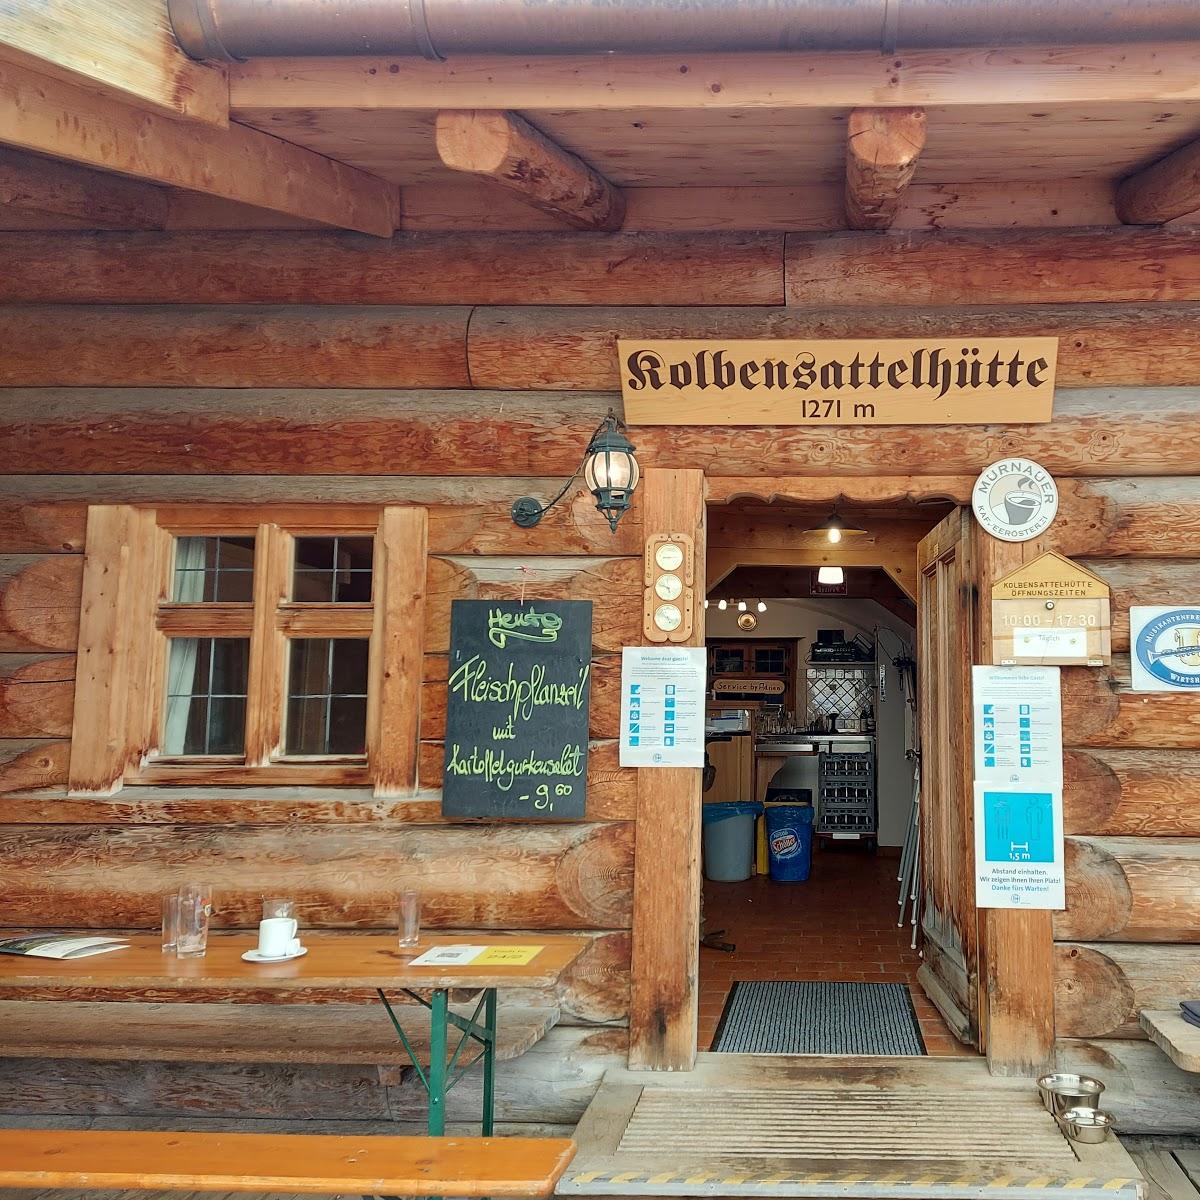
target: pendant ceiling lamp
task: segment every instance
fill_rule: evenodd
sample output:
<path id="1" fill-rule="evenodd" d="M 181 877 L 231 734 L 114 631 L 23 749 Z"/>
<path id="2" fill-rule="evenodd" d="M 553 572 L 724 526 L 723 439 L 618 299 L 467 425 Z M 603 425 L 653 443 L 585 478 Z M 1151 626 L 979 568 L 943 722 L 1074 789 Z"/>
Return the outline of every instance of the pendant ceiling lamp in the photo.
<path id="1" fill-rule="evenodd" d="M 821 525 L 805 530 L 806 533 L 819 533 L 824 535 L 827 541 L 833 544 L 840 543 L 844 538 L 867 535 L 869 531 L 846 522 L 839 514 L 837 506 L 825 521 Z"/>

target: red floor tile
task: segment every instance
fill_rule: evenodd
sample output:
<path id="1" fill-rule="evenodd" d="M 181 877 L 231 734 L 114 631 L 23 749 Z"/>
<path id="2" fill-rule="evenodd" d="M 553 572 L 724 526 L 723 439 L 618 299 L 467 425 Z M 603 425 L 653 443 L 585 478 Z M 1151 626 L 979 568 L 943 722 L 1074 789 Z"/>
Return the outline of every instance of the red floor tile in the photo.
<path id="1" fill-rule="evenodd" d="M 812 875 L 805 883 L 776 884 L 757 876 L 743 883 L 704 883 L 705 927 L 710 934 L 723 929 L 722 940 L 736 944 L 734 954 L 701 948 L 699 1047 L 706 1050 L 710 1045 L 732 983 L 738 980 L 782 979 L 837 981 L 908 982 L 927 1048 L 931 1054 L 973 1054 L 973 1049 L 960 1045 L 915 980 L 922 958 L 911 947 L 912 926 L 898 927 L 897 860 L 887 855 L 872 856 L 853 847 L 815 851 Z"/>

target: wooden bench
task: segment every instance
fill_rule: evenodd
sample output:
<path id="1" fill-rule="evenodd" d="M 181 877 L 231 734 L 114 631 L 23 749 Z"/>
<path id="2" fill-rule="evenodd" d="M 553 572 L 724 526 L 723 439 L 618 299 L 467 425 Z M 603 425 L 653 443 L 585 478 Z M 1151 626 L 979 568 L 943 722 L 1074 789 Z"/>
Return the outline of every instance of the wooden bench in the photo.
<path id="1" fill-rule="evenodd" d="M 364 1064 L 403 1069 L 409 1065 L 407 1055 L 381 1003 L 265 1005 L 233 1003 L 65 1001 L 57 1000 L 0 1001 L 0 1057 L 244 1063 Z M 558 1022 L 559 1009 L 501 1006 L 498 1024 L 497 1061 L 513 1060 L 534 1046 Z M 429 1063 L 429 1012 L 406 1004 L 396 1010 L 419 1058 Z M 472 1047 L 465 1048 L 463 1062 L 474 1056 Z M 454 1010 L 470 1017 L 471 1007 Z M 448 1052 L 453 1053 L 457 1040 L 452 1036 Z"/>
<path id="2" fill-rule="evenodd" d="M 0 1130 L 0 1188 L 136 1189 L 148 1191 L 304 1193 L 325 1195 L 348 1193 L 369 1196 L 549 1197 L 574 1154 L 574 1145 L 569 1139 L 467 1138 L 27 1130 Z"/>
<path id="3" fill-rule="evenodd" d="M 1139 1013 L 1139 1023 L 1150 1039 L 1182 1070 L 1195 1073 L 1200 1071 L 1200 1029 L 1184 1020 L 1179 1010 L 1161 1010 L 1141 1009 Z"/>

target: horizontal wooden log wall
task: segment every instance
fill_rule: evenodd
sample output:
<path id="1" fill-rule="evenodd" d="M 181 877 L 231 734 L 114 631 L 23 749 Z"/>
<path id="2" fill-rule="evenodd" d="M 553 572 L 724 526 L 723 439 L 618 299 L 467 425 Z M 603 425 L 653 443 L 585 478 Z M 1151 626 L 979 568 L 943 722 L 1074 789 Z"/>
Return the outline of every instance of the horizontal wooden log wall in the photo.
<path id="1" fill-rule="evenodd" d="M 641 523 L 636 507 L 613 536 L 581 489 L 532 532 L 513 526 L 507 508 L 518 494 L 553 495 L 610 403 L 619 405 L 615 336 L 865 336 L 1055 334 L 1062 340 L 1053 425 L 923 428 L 635 429 L 644 465 L 703 468 L 711 477 L 870 476 L 907 471 L 913 495 L 928 496 L 928 480 L 953 476 L 945 496 L 961 500 L 959 483 L 1005 453 L 1028 454 L 1058 475 L 1064 500 L 1053 543 L 1108 578 L 1113 588 L 1116 656 L 1112 670 L 1065 672 L 1070 908 L 1056 920 L 1057 1030 L 1064 1061 L 1104 1061 L 1128 1080 L 1127 1115 L 1158 1111 L 1138 1083 L 1157 1052 L 1139 1037 L 1136 1007 L 1165 1004 L 1199 985 L 1200 925 L 1190 898 L 1200 886 L 1200 717 L 1187 696 L 1140 697 L 1129 690 L 1128 606 L 1198 600 L 1200 578 L 1200 232 L 1183 230 L 1059 230 L 931 235 L 402 235 L 391 241 L 325 233 L 0 235 L 0 778 L 0 851 L 13 866 L 13 918 L 55 924 L 98 886 L 93 923 L 152 924 L 154 894 L 188 855 L 226 885 L 225 924 L 251 921 L 253 896 L 238 887 L 240 863 L 251 863 L 310 904 L 314 921 L 333 928 L 378 925 L 397 875 L 409 863 L 429 892 L 431 920 L 444 927 L 590 930 L 594 947 L 563 990 L 564 1021 L 622 1023 L 628 1011 L 631 876 L 637 779 L 615 763 L 617 650 L 637 636 Z M 413 503 L 429 506 L 430 563 L 420 796 L 376 801 L 366 790 L 131 788 L 107 800 L 71 800 L 64 794 L 86 505 L 104 502 L 216 507 Z M 536 828 L 447 826 L 439 812 L 445 613 L 453 596 L 516 596 L 523 582 L 534 592 L 596 600 L 596 674 L 587 820 Z M 515 1098 L 506 1120 L 570 1119 L 605 1065 L 622 1057 L 625 1031 L 565 1028 L 544 1044 L 571 1065 L 550 1071 L 555 1099 L 537 1111 Z M 369 1114 L 341 1107 L 355 1081 L 329 1077 L 300 1107 L 367 1118 L 389 1099 L 363 1091 Z M 83 1070 L 65 1089 L 106 1106 L 117 1103 L 102 1071 Z M 265 1075 L 237 1103 L 277 1104 L 284 1083 Z M 187 1106 L 151 1078 L 138 1104 Z"/>

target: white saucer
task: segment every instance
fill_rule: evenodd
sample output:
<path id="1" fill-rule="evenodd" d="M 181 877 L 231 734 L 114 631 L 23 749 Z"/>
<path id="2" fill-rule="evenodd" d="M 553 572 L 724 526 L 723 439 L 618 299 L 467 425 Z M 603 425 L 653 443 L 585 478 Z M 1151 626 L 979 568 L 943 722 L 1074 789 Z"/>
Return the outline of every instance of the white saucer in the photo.
<path id="1" fill-rule="evenodd" d="M 298 952 L 282 956 L 267 957 L 261 954 L 256 948 L 245 952 L 240 956 L 243 960 L 256 963 L 278 963 L 290 961 L 302 957 L 308 953 L 307 947 L 301 947 Z"/>

